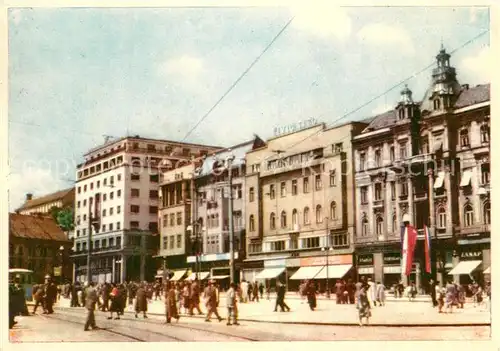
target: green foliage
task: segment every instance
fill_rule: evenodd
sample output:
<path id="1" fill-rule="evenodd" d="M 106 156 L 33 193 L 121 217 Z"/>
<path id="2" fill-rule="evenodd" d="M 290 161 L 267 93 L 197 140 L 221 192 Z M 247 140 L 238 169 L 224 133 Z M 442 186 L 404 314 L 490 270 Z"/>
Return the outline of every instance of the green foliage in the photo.
<path id="1" fill-rule="evenodd" d="M 56 206 L 53 206 L 49 211 L 52 217 L 57 223 L 60 226 L 62 230 L 66 231 L 70 231 L 74 229 L 74 219 L 73 210 L 70 208 L 60 208 Z"/>

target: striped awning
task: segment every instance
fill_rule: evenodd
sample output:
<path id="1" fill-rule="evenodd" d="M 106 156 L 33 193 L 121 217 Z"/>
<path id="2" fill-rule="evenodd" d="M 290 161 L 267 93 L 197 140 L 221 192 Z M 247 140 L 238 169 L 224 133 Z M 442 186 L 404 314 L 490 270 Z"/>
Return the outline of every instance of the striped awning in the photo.
<path id="1" fill-rule="evenodd" d="M 199 280 L 203 280 L 207 279 L 210 274 L 210 272 L 198 272 L 198 278 Z M 192 273 L 191 273 L 189 277 L 186 278 L 186 280 L 189 280 L 194 281 L 196 278 L 196 272 Z"/>
<path id="2" fill-rule="evenodd" d="M 174 274 L 170 280 L 171 281 L 178 281 L 182 279 L 185 274 L 186 274 L 187 270 L 178 270 L 180 271 L 175 271 Z"/>

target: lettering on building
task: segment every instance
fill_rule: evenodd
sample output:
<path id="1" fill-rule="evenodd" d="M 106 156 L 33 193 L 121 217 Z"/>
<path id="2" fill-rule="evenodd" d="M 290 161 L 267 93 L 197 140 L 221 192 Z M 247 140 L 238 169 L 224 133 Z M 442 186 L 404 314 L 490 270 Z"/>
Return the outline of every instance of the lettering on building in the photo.
<path id="1" fill-rule="evenodd" d="M 301 130 L 306 129 L 315 125 L 319 123 L 318 122 L 315 118 L 309 118 L 309 119 L 290 124 L 289 125 L 274 127 L 273 131 L 275 136 L 279 136 L 287 134 L 294 133 Z"/>

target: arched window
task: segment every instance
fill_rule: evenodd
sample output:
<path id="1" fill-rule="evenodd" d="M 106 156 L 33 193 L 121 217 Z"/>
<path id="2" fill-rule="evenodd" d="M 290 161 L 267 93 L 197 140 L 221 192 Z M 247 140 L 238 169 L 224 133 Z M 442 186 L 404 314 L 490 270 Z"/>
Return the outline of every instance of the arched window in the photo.
<path id="1" fill-rule="evenodd" d="M 376 219 L 376 234 L 378 235 L 382 235 L 383 233 L 383 220 L 382 216 L 378 216 Z"/>
<path id="2" fill-rule="evenodd" d="M 304 222 L 303 220 L 304 224 L 305 225 L 310 224 L 309 212 L 309 208 L 305 206 L 303 216 Z"/>
<path id="3" fill-rule="evenodd" d="M 321 205 L 317 205 L 316 208 L 316 223 L 322 223 L 322 209 Z"/>
<path id="4" fill-rule="evenodd" d="M 276 228 L 276 222 L 275 213 L 273 213 L 275 212 L 271 213 L 270 218 L 270 229 L 273 230 Z"/>
<path id="5" fill-rule="evenodd" d="M 254 215 L 250 215 L 249 220 L 249 230 L 250 232 L 254 232 L 255 230 L 255 222 Z"/>
<path id="6" fill-rule="evenodd" d="M 393 214 L 392 219 L 392 231 L 395 232 L 397 231 L 397 218 L 396 214 Z"/>
<path id="7" fill-rule="evenodd" d="M 298 225 L 298 213 L 297 209 L 293 209 L 292 214 L 292 224 L 293 226 Z"/>
<path id="8" fill-rule="evenodd" d="M 469 203 L 464 206 L 464 225 L 465 227 L 469 227 L 473 225 L 474 223 L 474 213 L 472 205 Z"/>
<path id="9" fill-rule="evenodd" d="M 368 230 L 369 223 L 367 217 L 366 219 L 366 215 L 364 215 L 362 219 L 361 228 L 361 232 L 362 236 L 367 236 L 369 231 Z"/>
<path id="10" fill-rule="evenodd" d="M 441 229 L 447 228 L 446 227 L 447 217 L 446 208 L 443 206 L 442 206 L 438 208 L 437 213 L 437 227 Z"/>
<path id="11" fill-rule="evenodd" d="M 282 211 L 281 216 L 281 228 L 286 228 L 287 226 L 287 216 L 285 211 Z"/>
<path id="12" fill-rule="evenodd" d="M 334 201 L 332 201 L 330 205 L 330 217 L 332 220 L 336 220 L 337 218 L 337 213 L 336 202 Z"/>
<path id="13" fill-rule="evenodd" d="M 491 206 L 489 201 L 486 201 L 483 205 L 483 223 L 486 224 L 491 224 Z"/>

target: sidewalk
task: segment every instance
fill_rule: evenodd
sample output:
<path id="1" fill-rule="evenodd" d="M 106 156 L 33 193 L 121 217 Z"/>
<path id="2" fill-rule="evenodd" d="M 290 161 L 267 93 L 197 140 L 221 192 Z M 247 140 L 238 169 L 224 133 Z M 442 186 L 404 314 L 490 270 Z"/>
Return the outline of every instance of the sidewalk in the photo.
<path id="1" fill-rule="evenodd" d="M 268 300 L 264 299 L 259 302 L 242 303 L 238 304 L 239 316 L 242 321 L 270 323 L 320 325 L 358 325 L 358 314 L 354 305 L 337 305 L 334 300 L 318 299 L 317 308 L 314 312 L 310 310 L 306 300 L 287 298 L 286 301 L 292 312 L 274 312 L 275 299 Z M 388 301 L 385 306 L 373 308 L 369 325 L 384 326 L 483 326 L 491 324 L 490 313 L 485 310 L 485 306 L 475 308 L 472 303 L 467 303 L 463 309 L 453 309 L 453 313 L 449 314 L 444 313 L 440 314 L 432 305 L 430 301 L 426 304 L 413 302 L 407 300 L 398 302 Z M 165 309 L 163 300 L 153 300 L 148 305 L 148 313 L 153 314 L 164 315 Z M 225 306 L 225 297 L 222 293 L 220 299 L 219 313 L 224 317 L 227 313 Z M 69 300 L 63 298 L 57 303 L 57 307 L 69 307 Z M 206 307 L 201 303 L 202 312 L 206 312 Z M 127 311 L 132 313 L 132 307 L 128 306 Z M 204 316 L 194 316 L 190 318 L 204 318 Z"/>

